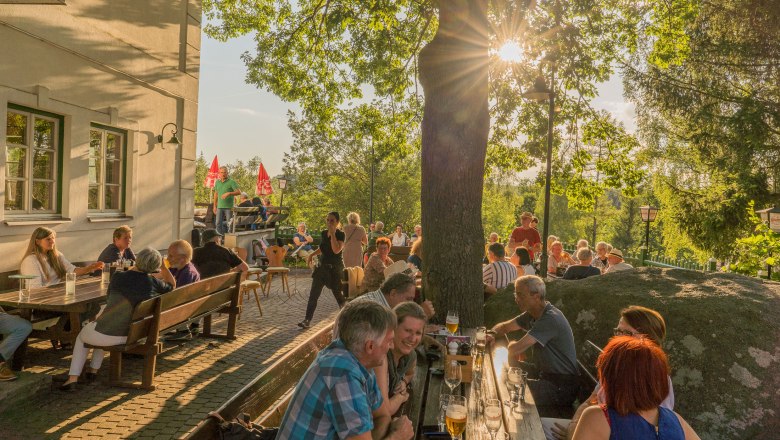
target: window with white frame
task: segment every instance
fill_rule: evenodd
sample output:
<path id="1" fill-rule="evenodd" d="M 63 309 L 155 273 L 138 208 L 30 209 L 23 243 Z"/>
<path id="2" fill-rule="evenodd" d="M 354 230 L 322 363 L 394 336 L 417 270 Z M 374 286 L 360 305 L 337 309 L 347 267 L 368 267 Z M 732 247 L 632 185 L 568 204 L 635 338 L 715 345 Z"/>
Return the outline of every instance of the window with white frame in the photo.
<path id="1" fill-rule="evenodd" d="M 126 132 L 109 127 L 93 124 L 90 130 L 89 169 L 88 209 L 92 212 L 122 212 L 124 208 L 124 174 L 126 143 Z"/>
<path id="2" fill-rule="evenodd" d="M 9 104 L 7 115 L 6 140 L 5 195 L 4 207 L 6 214 L 12 215 L 39 214 L 54 214 L 59 211 L 62 144 L 62 116 Z"/>

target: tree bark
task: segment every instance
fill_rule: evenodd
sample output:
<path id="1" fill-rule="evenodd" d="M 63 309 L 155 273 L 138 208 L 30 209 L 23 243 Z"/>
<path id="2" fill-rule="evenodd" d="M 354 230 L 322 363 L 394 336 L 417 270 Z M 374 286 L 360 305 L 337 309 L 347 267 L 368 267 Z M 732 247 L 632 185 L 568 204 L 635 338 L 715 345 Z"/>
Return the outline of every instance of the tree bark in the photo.
<path id="1" fill-rule="evenodd" d="M 488 44 L 487 0 L 446 0 L 438 2 L 439 26 L 435 37 L 421 52 L 419 58 L 420 81 L 425 95 L 425 107 L 422 125 L 422 163 L 421 214 L 424 227 L 423 253 L 424 257 L 423 286 L 426 297 L 433 301 L 440 317 L 445 316 L 448 310 L 458 310 L 461 326 L 471 327 L 484 324 L 481 263 L 484 252 L 484 240 L 481 211 L 486 149 L 489 132 L 488 93 Z"/>

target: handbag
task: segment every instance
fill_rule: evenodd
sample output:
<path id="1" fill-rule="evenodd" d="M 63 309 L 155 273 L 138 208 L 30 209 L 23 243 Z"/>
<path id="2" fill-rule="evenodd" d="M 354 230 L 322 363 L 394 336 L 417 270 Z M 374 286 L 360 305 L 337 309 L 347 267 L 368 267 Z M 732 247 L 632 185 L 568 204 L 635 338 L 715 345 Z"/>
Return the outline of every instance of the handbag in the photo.
<path id="1" fill-rule="evenodd" d="M 208 416 L 214 418 L 218 421 L 219 427 L 219 438 L 223 440 L 274 440 L 278 432 L 278 428 L 267 428 L 252 422 L 248 414 L 244 413 L 237 417 L 231 422 L 225 420 L 222 416 L 215 412 L 211 412 Z"/>

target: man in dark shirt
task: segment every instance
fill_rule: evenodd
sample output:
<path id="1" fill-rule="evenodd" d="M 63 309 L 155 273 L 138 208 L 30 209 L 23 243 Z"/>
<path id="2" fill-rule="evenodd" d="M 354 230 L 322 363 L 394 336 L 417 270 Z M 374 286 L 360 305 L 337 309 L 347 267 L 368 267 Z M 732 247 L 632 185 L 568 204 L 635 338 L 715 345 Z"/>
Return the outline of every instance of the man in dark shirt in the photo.
<path id="1" fill-rule="evenodd" d="M 167 255 L 167 261 L 171 273 L 175 278 L 177 288 L 193 283 L 200 280 L 200 274 L 192 263 L 193 250 L 190 244 L 185 240 L 178 240 L 171 243 L 168 248 Z"/>
<path id="2" fill-rule="evenodd" d="M 122 225 L 114 230 L 113 235 L 113 241 L 102 251 L 97 260 L 103 262 L 107 266 L 122 259 L 129 260 L 136 260 L 136 256 L 130 248 L 132 240 L 132 229 L 126 225 Z M 102 271 L 99 270 L 92 273 L 92 276 L 100 276 Z"/>
<path id="3" fill-rule="evenodd" d="M 515 360 L 529 348 L 534 347 L 535 366 L 526 366 L 530 377 L 538 375 L 537 379 L 529 380 L 529 386 L 537 407 L 549 406 L 570 407 L 576 398 L 579 388 L 579 380 L 575 346 L 571 327 L 563 313 L 545 299 L 546 288 L 543 280 L 537 276 L 527 275 L 518 278 L 515 283 L 515 301 L 523 313 L 515 318 L 495 325 L 492 329 L 497 336 L 520 330 L 528 332 L 520 340 L 511 342 L 508 347 L 510 361 Z"/>
<path id="4" fill-rule="evenodd" d="M 234 271 L 241 272 L 246 272 L 248 269 L 248 265 L 232 251 L 222 246 L 221 243 L 222 235 L 214 229 L 208 229 L 203 232 L 203 238 L 204 246 L 194 249 L 192 262 L 200 275 L 201 279 L 207 278 Z"/>
<path id="5" fill-rule="evenodd" d="M 578 249 L 576 256 L 580 263 L 576 265 L 569 266 L 564 274 L 563 279 L 568 280 L 577 280 L 601 274 L 601 272 L 598 268 L 591 266 L 593 255 L 592 251 L 586 247 Z"/>

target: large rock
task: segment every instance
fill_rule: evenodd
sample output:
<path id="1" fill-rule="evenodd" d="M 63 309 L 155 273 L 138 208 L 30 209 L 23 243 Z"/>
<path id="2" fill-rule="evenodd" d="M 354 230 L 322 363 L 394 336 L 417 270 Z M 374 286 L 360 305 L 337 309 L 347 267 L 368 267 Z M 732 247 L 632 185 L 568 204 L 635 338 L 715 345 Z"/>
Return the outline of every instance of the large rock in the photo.
<path id="1" fill-rule="evenodd" d="M 688 420 L 702 439 L 720 440 L 747 439 L 780 439 L 780 284 L 733 274 L 711 274 L 673 269 L 641 268 L 577 281 L 554 280 L 547 284 L 548 300 L 562 310 L 572 325 L 579 355 L 587 351 L 585 340 L 590 340 L 601 346 L 605 345 L 618 321 L 620 310 L 629 305 L 641 305 L 660 311 L 667 323 L 667 339 L 664 347 L 670 359 L 676 401 L 675 410 Z M 485 305 L 485 318 L 488 326 L 518 314 L 510 288 L 492 297 Z"/>

